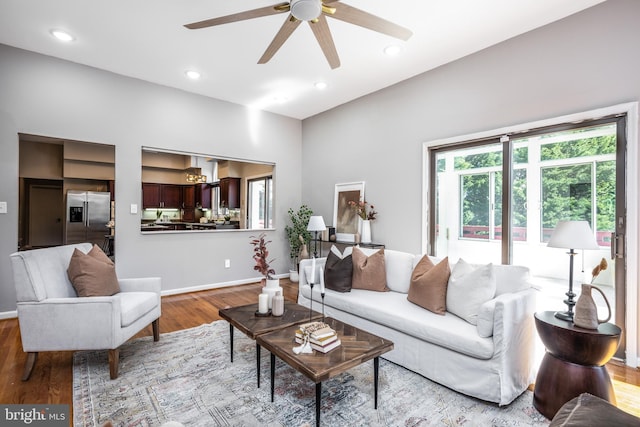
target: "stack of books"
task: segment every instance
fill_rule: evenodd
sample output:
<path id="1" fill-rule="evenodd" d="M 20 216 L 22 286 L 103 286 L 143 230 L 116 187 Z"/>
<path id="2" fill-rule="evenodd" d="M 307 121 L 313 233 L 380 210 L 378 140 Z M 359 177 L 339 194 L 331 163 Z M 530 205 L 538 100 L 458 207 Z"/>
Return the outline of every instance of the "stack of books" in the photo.
<path id="1" fill-rule="evenodd" d="M 305 342 L 305 338 L 307 337 L 310 344 L 313 349 L 322 353 L 326 353 L 339 346 L 340 346 L 341 342 L 336 333 L 329 325 L 323 322 L 310 322 L 301 325 L 296 331 L 296 335 L 295 339 L 297 343 L 301 344 Z"/>

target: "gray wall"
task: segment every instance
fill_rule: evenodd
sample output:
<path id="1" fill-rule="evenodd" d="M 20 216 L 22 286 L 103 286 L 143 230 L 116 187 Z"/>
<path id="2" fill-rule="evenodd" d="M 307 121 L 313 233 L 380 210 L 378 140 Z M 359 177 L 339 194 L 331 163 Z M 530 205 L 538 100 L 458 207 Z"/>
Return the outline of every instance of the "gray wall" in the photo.
<path id="1" fill-rule="evenodd" d="M 272 248 L 277 273 L 287 273 L 289 268 L 288 247 L 283 229 L 289 207 L 299 207 L 301 190 L 301 121 L 269 113 L 255 112 L 241 106 L 156 85 L 6 46 L 0 45 L 0 200 L 8 202 L 8 214 L 0 216 L 0 313 L 15 309 L 15 296 L 8 254 L 17 250 L 18 230 L 18 132 L 116 145 L 116 230 L 117 274 L 121 277 L 162 276 L 164 290 L 226 283 L 247 280 L 259 276 L 253 269 L 252 252 L 248 237 L 256 233 L 247 231 L 161 235 L 140 235 L 140 217 L 129 213 L 130 204 L 141 204 L 141 145 L 270 162 L 275 162 L 276 232 L 267 232 L 273 240 Z M 224 269 L 225 258 L 231 259 L 231 269 Z"/>
<path id="2" fill-rule="evenodd" d="M 422 207 L 422 142 L 467 134 L 638 100 L 640 96 L 640 56 L 637 51 L 640 40 L 640 2 L 635 0 L 611 0 L 581 13 L 507 41 L 480 52 L 303 121 L 303 201 L 332 223 L 334 184 L 343 182 L 364 181 L 366 199 L 375 205 L 380 217 L 372 225 L 373 240 L 383 242 L 390 248 L 417 253 L 425 250 L 421 247 Z"/>
<path id="3" fill-rule="evenodd" d="M 473 133 L 640 100 L 640 24 L 640 0 L 610 0 L 585 11 L 484 50 L 480 52 L 303 121 L 303 201 L 326 218 L 332 218 L 334 185 L 342 182 L 365 181 L 365 198 L 376 206 L 379 216 L 372 226 L 373 240 L 385 243 L 388 248 L 421 253 L 423 180 L 422 142 Z M 627 262 L 638 264 L 639 254 L 631 253 Z M 628 192 L 637 191 L 638 182 L 628 182 Z M 628 319 L 626 324 L 637 323 L 639 319 Z M 640 301 L 627 301 L 637 306 Z"/>

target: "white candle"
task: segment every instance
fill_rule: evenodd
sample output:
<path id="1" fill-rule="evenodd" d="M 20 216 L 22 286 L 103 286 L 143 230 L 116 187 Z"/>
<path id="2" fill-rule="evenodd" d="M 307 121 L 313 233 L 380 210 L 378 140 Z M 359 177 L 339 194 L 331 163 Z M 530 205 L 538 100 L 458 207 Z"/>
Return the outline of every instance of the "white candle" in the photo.
<path id="1" fill-rule="evenodd" d="M 320 293 L 323 294 L 325 293 L 325 290 L 324 275 L 322 271 L 320 273 Z"/>
<path id="2" fill-rule="evenodd" d="M 258 312 L 262 314 L 264 314 L 268 312 L 268 303 L 269 295 L 265 293 L 261 293 L 260 295 L 259 293 L 258 306 Z"/>
<path id="3" fill-rule="evenodd" d="M 316 259 L 314 256 L 312 259 L 312 268 L 311 273 L 310 284 L 314 284 L 315 282 L 316 263 Z"/>

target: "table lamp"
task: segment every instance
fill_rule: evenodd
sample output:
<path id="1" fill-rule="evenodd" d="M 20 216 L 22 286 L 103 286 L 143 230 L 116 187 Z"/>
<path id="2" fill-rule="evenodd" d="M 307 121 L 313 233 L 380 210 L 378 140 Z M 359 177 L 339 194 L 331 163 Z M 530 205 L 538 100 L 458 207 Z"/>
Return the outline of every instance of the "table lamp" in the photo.
<path id="1" fill-rule="evenodd" d="M 556 312 L 554 317 L 569 321 L 573 321 L 573 308 L 576 303 L 574 299 L 576 295 L 573 291 L 573 259 L 576 254 L 575 249 L 583 249 L 598 250 L 599 246 L 587 221 L 559 221 L 556 226 L 547 245 L 549 247 L 562 248 L 569 249 L 568 255 L 570 256 L 569 283 L 569 290 L 566 294 L 568 298 L 564 302 L 568 307 L 567 312 Z"/>
<path id="2" fill-rule="evenodd" d="M 306 230 L 315 232 L 314 241 L 315 239 L 314 246 L 314 257 L 317 257 L 318 233 L 318 232 L 323 231 L 327 228 L 325 224 L 322 216 L 311 216 Z"/>

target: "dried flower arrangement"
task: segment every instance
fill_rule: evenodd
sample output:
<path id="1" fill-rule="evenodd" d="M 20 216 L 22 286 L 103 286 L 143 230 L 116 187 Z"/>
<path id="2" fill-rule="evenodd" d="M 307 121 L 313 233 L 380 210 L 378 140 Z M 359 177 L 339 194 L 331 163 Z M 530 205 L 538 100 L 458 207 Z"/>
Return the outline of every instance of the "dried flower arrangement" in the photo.
<path id="1" fill-rule="evenodd" d="M 597 266 L 593 268 L 592 273 L 592 279 L 590 283 L 592 284 L 601 271 L 602 271 L 606 270 L 608 266 L 607 262 L 605 258 L 602 258 L 600 262 Z"/>
<path id="2" fill-rule="evenodd" d="M 374 210 L 374 206 L 369 204 L 367 201 L 358 201 L 360 202 L 352 201 L 348 202 L 350 208 L 354 210 L 359 217 L 364 220 L 375 220 L 378 213 Z M 369 210 L 367 212 L 367 206 L 369 206 Z"/>
<path id="3" fill-rule="evenodd" d="M 272 242 L 266 240 L 266 233 L 262 233 L 257 236 L 251 236 L 250 244 L 254 246 L 253 252 L 254 250 L 253 259 L 257 262 L 253 269 L 259 272 L 267 279 L 273 279 L 272 274 L 275 274 L 275 270 L 270 267 L 270 263 L 274 261 L 274 259 L 268 260 L 269 250 L 268 252 L 267 245 Z"/>

